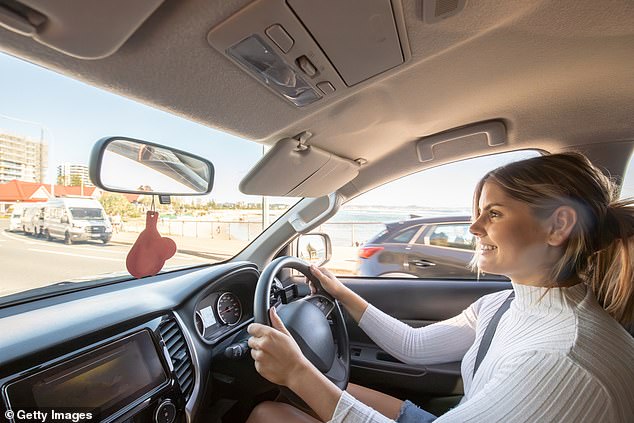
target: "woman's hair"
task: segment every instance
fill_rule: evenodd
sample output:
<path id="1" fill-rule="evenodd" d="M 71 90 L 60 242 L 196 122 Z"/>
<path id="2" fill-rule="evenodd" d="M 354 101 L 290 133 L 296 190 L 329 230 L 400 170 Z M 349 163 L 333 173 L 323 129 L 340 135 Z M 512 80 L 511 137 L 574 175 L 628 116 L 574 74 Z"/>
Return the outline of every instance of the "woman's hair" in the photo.
<path id="1" fill-rule="evenodd" d="M 474 194 L 473 212 L 476 219 L 479 215 L 478 206 L 484 183 L 490 181 L 495 183 L 511 197 L 528 204 L 537 218 L 546 220 L 558 207 L 566 205 L 574 208 L 577 214 L 577 220 L 564 247 L 564 252 L 551 271 L 549 277 L 553 287 L 561 286 L 576 278 L 583 280 L 594 292 L 600 304 L 618 321 L 625 325 L 634 321 L 634 199 L 618 200 L 617 186 L 584 156 L 578 152 L 546 155 L 511 163 L 489 172 L 479 181 Z"/>

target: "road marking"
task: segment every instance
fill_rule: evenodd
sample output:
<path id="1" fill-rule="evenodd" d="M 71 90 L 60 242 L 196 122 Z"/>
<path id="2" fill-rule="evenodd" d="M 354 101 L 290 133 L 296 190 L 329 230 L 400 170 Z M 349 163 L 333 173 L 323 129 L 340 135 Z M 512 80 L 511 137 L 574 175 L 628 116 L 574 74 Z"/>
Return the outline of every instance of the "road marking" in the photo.
<path id="1" fill-rule="evenodd" d="M 195 256 L 193 257 L 190 255 L 185 254 L 181 253 L 177 253 L 173 258 L 178 258 L 183 260 L 196 261 L 203 261 L 205 262 L 208 261 L 203 258 Z"/>
<path id="2" fill-rule="evenodd" d="M 94 247 L 90 247 L 82 245 L 73 245 L 69 246 L 61 244 L 63 245 L 51 245 L 51 247 L 58 247 L 68 249 L 81 248 L 81 252 L 89 251 L 113 254 L 126 255 L 129 253 L 129 249 L 115 250 L 111 250 L 106 247 L 100 247 L 102 248 Z M 200 258 L 193 258 L 188 255 L 185 255 L 181 253 L 176 253 L 173 258 L 179 257 L 184 260 L 205 260 Z M 119 245 L 112 245 L 112 247 L 119 247 Z M 124 249 L 127 245 L 121 245 Z M 132 246 L 129 246 L 130 250 Z"/>
<path id="3" fill-rule="evenodd" d="M 68 249 L 74 249 L 78 248 L 82 251 L 92 251 L 101 253 L 120 254 L 127 254 L 128 251 L 124 250 L 117 251 L 115 250 L 111 250 L 107 249 L 107 247 L 98 248 L 92 247 L 87 247 L 83 245 L 73 245 L 69 246 L 61 244 L 57 246 Z"/>
<path id="4" fill-rule="evenodd" d="M 128 253 L 128 250 L 116 251 L 110 250 L 105 247 L 100 248 L 92 247 L 87 247 L 80 245 L 72 245 L 70 246 L 62 244 L 56 244 L 46 240 L 30 240 L 27 238 L 8 234 L 4 231 L 0 231 L 4 236 L 11 240 L 18 241 L 30 245 L 46 246 L 50 248 L 70 249 L 79 248 L 83 251 L 92 251 L 101 253 L 120 254 L 124 255 Z M 118 261 L 118 259 L 113 259 L 69 253 L 65 253 L 48 250 L 40 250 L 32 248 L 28 249 L 32 251 L 49 252 L 65 255 L 68 255 L 80 257 L 93 258 Z M 199 261 L 206 262 L 205 258 L 195 257 L 191 257 L 191 255 L 180 253 L 176 253 L 173 258 L 177 258 L 181 260 L 192 261 Z"/>
<path id="5" fill-rule="evenodd" d="M 7 238 L 15 241 L 19 241 L 24 242 L 28 244 L 37 244 L 37 242 L 29 241 L 28 238 L 21 238 L 13 235 L 9 235 L 6 231 L 1 231 L 0 233 L 1 233 Z"/>
<path id="6" fill-rule="evenodd" d="M 47 253 L 62 255 L 77 257 L 87 258 L 99 260 L 102 260 L 118 262 L 122 262 L 122 258 L 113 258 L 93 256 L 86 255 L 73 253 L 63 252 L 58 251 L 48 250 L 33 248 L 29 248 L 28 251 L 31 251 Z M 182 258 L 176 258 L 182 260 Z M 191 260 L 193 259 L 188 259 Z"/>
<path id="7" fill-rule="evenodd" d="M 73 253 L 62 252 L 58 251 L 38 249 L 34 248 L 29 248 L 28 251 L 33 251 L 47 253 L 63 255 L 78 257 L 94 259 L 98 260 L 102 260 L 120 262 L 121 260 L 119 259 L 103 257 L 91 256 Z"/>

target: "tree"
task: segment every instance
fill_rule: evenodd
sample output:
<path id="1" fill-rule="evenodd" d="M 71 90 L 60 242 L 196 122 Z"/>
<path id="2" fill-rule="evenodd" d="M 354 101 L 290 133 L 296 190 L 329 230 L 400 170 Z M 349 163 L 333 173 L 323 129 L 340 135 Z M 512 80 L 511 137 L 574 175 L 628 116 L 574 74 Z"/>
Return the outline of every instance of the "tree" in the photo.
<path id="1" fill-rule="evenodd" d="M 70 182 L 70 186 L 81 186 L 82 184 L 82 177 L 79 175 L 71 175 Z"/>
<path id="2" fill-rule="evenodd" d="M 118 214 L 123 217 L 130 218 L 140 217 L 140 214 L 136 207 L 131 204 L 123 194 L 115 193 L 110 193 L 104 192 L 99 200 L 104 208 L 107 215 L 112 216 Z"/>

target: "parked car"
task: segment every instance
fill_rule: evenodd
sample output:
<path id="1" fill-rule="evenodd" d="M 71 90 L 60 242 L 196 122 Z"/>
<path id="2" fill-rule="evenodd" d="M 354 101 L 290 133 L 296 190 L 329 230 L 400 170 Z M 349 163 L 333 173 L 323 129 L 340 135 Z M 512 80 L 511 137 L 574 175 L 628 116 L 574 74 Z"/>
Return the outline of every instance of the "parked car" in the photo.
<path id="1" fill-rule="evenodd" d="M 385 229 L 370 239 L 359 249 L 357 276 L 382 277 L 404 277 L 454 279 L 478 279 L 477 273 L 469 269 L 469 264 L 473 256 L 476 243 L 475 237 L 469 232 L 470 216 L 458 216 L 456 217 L 428 218 L 418 218 L 402 221 L 387 223 Z M 507 280 L 507 278 L 487 274 L 487 278 Z"/>
<path id="2" fill-rule="evenodd" d="M 105 244 L 111 240 L 112 234 L 112 225 L 102 205 L 97 200 L 90 198 L 59 198 L 46 202 L 43 234 L 50 240 L 55 238 L 64 240 L 67 245 L 77 241 L 100 241 Z"/>

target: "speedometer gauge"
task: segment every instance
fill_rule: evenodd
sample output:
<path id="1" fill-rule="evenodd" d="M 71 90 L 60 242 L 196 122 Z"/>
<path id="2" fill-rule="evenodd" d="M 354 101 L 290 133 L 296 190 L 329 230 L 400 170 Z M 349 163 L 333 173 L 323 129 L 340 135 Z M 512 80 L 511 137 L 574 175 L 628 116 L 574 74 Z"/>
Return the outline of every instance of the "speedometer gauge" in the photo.
<path id="1" fill-rule="evenodd" d="M 234 325 L 239 322 L 242 315 L 242 309 L 241 304 L 237 296 L 232 293 L 226 292 L 219 297 L 217 303 L 217 310 L 218 316 L 221 322 L 227 325 Z"/>

